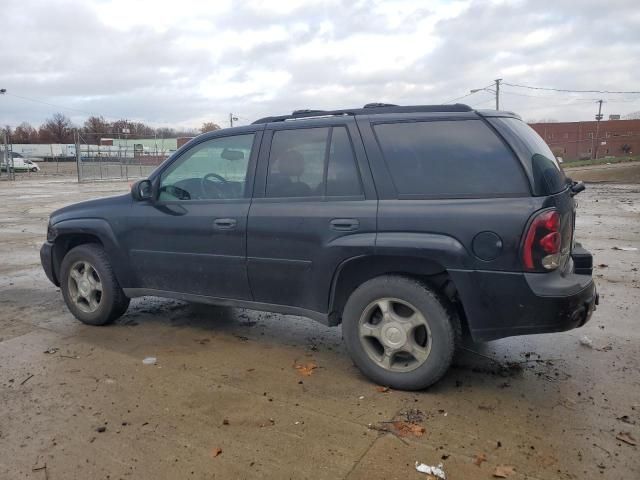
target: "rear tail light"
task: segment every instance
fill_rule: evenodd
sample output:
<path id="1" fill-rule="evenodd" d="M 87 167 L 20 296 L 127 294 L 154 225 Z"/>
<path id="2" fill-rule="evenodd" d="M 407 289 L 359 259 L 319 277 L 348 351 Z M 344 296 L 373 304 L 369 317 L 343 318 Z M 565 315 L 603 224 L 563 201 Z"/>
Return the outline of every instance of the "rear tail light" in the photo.
<path id="1" fill-rule="evenodd" d="M 560 265 L 562 240 L 560 230 L 561 224 L 560 215 L 556 210 L 552 209 L 543 211 L 537 214 L 530 223 L 525 235 L 522 257 L 525 270 L 530 271 L 537 271 L 554 270 Z"/>

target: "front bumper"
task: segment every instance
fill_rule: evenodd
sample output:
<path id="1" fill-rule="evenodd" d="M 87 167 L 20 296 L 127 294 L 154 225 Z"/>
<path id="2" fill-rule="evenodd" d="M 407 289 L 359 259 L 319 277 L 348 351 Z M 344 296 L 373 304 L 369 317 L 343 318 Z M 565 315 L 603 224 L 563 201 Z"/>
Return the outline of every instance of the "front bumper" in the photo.
<path id="1" fill-rule="evenodd" d="M 568 272 L 532 273 L 484 271 L 464 271 L 450 272 L 456 285 L 467 319 L 470 332 L 474 340 L 484 341 L 519 335 L 558 332 L 581 327 L 590 319 L 599 301 L 599 297 L 589 269 L 585 268 L 587 251 L 581 250 L 580 267 L 572 259 Z"/>
<path id="2" fill-rule="evenodd" d="M 47 277 L 54 285 L 59 286 L 59 283 L 56 277 L 53 264 L 53 243 L 46 241 L 42 246 L 40 250 L 40 255 L 41 263 Z"/>

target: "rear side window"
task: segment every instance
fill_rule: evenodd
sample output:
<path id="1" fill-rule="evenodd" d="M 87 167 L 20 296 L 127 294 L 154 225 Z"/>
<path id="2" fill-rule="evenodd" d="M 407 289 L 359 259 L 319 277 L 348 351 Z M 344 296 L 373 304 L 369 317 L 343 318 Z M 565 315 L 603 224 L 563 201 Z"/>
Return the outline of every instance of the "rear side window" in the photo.
<path id="1" fill-rule="evenodd" d="M 546 195 L 558 193 L 567 187 L 567 181 L 565 175 L 550 148 L 534 129 L 521 120 L 513 118 L 491 118 L 490 122 L 507 138 L 517 152 L 526 158 L 530 163 L 531 173 L 533 180 L 535 195 Z"/>
<path id="2" fill-rule="evenodd" d="M 458 198 L 484 196 L 520 196 L 529 194 L 528 184 L 518 161 L 499 137 L 481 120 L 406 122 L 374 125 L 374 130 L 396 189 L 400 198 L 419 198 L 423 197 L 446 198 Z"/>
<path id="3" fill-rule="evenodd" d="M 270 152 L 266 191 L 266 197 L 316 197 L 357 196 L 363 193 L 351 142 L 346 127 L 328 127 L 326 128 L 314 128 L 283 130 L 274 133 Z"/>

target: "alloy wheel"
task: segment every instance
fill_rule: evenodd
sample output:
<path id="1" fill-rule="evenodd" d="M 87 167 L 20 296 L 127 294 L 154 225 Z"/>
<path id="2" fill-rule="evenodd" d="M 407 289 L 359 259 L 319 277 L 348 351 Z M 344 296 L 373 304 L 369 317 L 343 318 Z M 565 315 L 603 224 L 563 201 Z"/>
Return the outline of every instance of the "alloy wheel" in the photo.
<path id="1" fill-rule="evenodd" d="M 93 313 L 99 308 L 102 297 L 102 293 L 103 289 L 101 279 L 95 267 L 86 261 L 78 261 L 73 264 L 70 270 L 68 281 L 68 288 L 69 296 L 73 303 L 82 311 L 88 313 Z"/>
<path id="2" fill-rule="evenodd" d="M 432 341 L 428 321 L 420 311 L 408 302 L 395 298 L 381 298 L 371 303 L 366 307 L 361 316 L 358 327 L 361 344 L 369 357 L 376 365 L 392 372 L 406 372 L 414 370 L 426 362 L 430 354 Z"/>

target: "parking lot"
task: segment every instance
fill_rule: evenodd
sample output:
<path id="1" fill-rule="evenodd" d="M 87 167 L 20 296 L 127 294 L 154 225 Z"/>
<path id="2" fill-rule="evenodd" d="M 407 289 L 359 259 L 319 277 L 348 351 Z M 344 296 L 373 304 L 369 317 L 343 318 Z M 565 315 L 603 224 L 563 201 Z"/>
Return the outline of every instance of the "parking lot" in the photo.
<path id="1" fill-rule="evenodd" d="M 578 198 L 577 239 L 595 255 L 595 275 L 601 297 L 599 309 L 586 327 L 565 333 L 511 338 L 480 345 L 467 345 L 444 380 L 425 392 L 396 392 L 370 383 L 354 368 L 341 343 L 341 332 L 299 317 L 192 304 L 149 297 L 132 301 L 128 313 L 112 327 L 85 327 L 67 312 L 59 290 L 48 282 L 40 267 L 38 251 L 45 236 L 48 213 L 64 205 L 86 199 L 127 192 L 127 182 L 77 184 L 72 176 L 24 176 L 0 186 L 0 478 L 92 479 L 231 478 L 396 479 L 428 478 L 415 470 L 415 461 L 431 465 L 442 463 L 448 479 L 488 479 L 503 473 L 510 479 L 640 479 L 640 250 L 640 184 L 592 184 Z M 143 364 L 146 357 L 156 357 L 156 365 Z"/>

